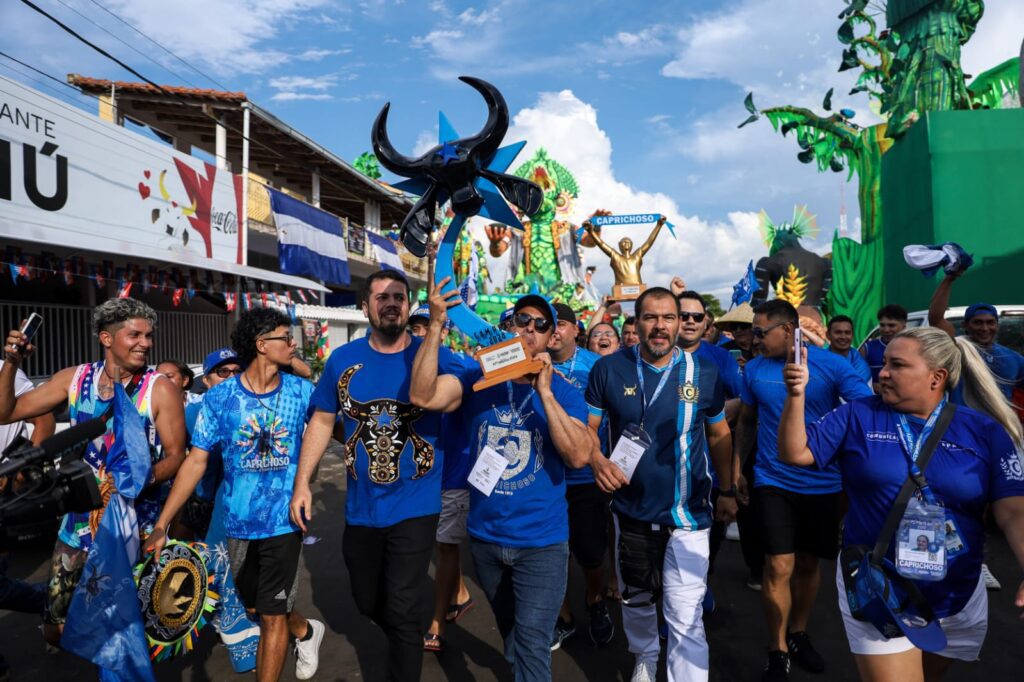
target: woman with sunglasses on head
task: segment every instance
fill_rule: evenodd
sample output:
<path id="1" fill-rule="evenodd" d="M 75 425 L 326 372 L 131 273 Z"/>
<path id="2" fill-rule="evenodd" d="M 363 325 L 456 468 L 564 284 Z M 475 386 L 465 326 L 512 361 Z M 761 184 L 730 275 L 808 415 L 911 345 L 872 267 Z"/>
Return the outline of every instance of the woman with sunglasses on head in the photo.
<path id="1" fill-rule="evenodd" d="M 938 580 L 913 580 L 943 627 L 948 646 L 936 654 L 922 652 L 905 637 L 886 638 L 871 624 L 851 617 L 841 573 L 837 575 L 841 609 L 851 649 L 863 680 L 939 681 L 954 660 L 976 661 L 987 630 L 987 593 L 980 573 L 984 540 L 983 510 L 989 504 L 1019 563 L 1024 567 L 1024 472 L 1021 467 L 1022 428 L 973 345 L 964 338 L 951 339 L 943 330 L 927 327 L 901 332 L 888 344 L 879 376 L 880 395 L 843 404 L 816 423 L 805 426 L 804 407 L 809 374 L 806 361 L 786 365 L 785 378 L 788 395 L 779 428 L 779 458 L 792 465 L 824 468 L 838 465 L 850 505 L 844 528 L 843 546 L 874 545 L 915 459 L 953 390 L 961 385 L 968 407 L 958 406 L 923 473 L 931 496 L 941 509 L 939 523 L 945 526 L 945 576 Z M 1016 593 L 1016 605 L 1024 608 L 1024 582 Z M 892 563 L 897 539 L 892 540 L 888 557 Z"/>

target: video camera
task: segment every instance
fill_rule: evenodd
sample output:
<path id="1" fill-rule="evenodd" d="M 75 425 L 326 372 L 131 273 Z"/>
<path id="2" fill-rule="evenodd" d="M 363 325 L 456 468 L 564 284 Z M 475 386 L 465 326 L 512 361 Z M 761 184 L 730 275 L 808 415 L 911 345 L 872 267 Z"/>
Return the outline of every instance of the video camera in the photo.
<path id="1" fill-rule="evenodd" d="M 0 480 L 7 480 L 0 490 L 0 546 L 37 534 L 40 525 L 50 524 L 56 518 L 68 512 L 87 512 L 100 507 L 102 501 L 94 473 L 89 465 L 81 459 L 87 444 L 102 435 L 106 429 L 103 419 L 93 419 L 54 435 L 35 447 L 24 438 L 17 439 L 5 450 L 0 461 Z"/>

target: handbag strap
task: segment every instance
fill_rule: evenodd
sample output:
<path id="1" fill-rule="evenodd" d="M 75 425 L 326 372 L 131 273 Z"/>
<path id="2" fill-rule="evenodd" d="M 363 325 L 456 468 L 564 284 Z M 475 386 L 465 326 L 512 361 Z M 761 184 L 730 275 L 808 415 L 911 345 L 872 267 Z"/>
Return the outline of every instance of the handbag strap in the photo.
<path id="1" fill-rule="evenodd" d="M 916 462 L 921 473 L 917 479 L 909 474 L 887 517 L 877 540 L 870 554 L 870 559 L 876 564 L 880 563 L 886 554 L 897 527 L 904 514 L 910 498 L 914 490 L 925 485 L 924 473 L 940 441 L 952 420 L 957 406 L 951 402 L 947 402 L 936 422 L 933 430 L 923 445 Z"/>

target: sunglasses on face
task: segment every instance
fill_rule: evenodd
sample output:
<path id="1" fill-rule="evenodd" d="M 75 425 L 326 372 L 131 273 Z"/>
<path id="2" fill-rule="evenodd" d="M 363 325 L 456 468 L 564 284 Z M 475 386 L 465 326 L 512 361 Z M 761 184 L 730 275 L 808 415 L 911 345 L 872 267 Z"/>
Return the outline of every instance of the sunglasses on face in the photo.
<path id="1" fill-rule="evenodd" d="M 687 312 L 680 312 L 679 315 L 680 320 L 684 322 L 691 319 L 694 321 L 699 323 L 704 321 L 706 317 L 706 313 L 700 312 L 701 313 Z"/>
<path id="2" fill-rule="evenodd" d="M 552 326 L 550 321 L 542 317 L 532 317 L 526 313 L 517 313 L 512 320 L 514 324 L 517 328 L 525 328 L 529 326 L 532 321 L 535 331 L 539 333 L 543 333 L 549 330 Z"/>
<path id="3" fill-rule="evenodd" d="M 215 369 L 214 372 L 219 378 L 226 378 L 240 374 L 243 370 L 239 367 L 229 367 L 223 366 Z"/>
<path id="4" fill-rule="evenodd" d="M 768 333 L 778 327 L 785 325 L 787 323 L 777 323 L 764 328 L 754 327 L 750 330 L 755 338 L 763 339 Z"/>
<path id="5" fill-rule="evenodd" d="M 294 340 L 293 334 L 289 332 L 289 333 L 283 335 L 273 336 L 269 336 L 261 337 L 261 339 L 265 341 L 276 340 L 283 340 L 290 345 Z"/>

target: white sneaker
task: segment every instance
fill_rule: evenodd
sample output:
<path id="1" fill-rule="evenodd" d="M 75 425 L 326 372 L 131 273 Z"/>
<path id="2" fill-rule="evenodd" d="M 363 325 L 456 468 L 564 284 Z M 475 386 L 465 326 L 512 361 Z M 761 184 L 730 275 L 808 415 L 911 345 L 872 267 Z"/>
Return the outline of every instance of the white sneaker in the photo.
<path id="1" fill-rule="evenodd" d="M 740 541 L 740 533 L 737 522 L 731 522 L 728 526 L 726 530 L 725 538 L 732 541 Z"/>
<path id="2" fill-rule="evenodd" d="M 312 678 L 317 671 L 319 660 L 318 651 L 325 632 L 325 626 L 322 622 L 312 619 L 307 619 L 307 623 L 312 630 L 312 635 L 308 641 L 295 640 L 296 666 L 296 678 L 300 680 L 307 680 Z"/>
<path id="3" fill-rule="evenodd" d="M 984 582 L 986 589 L 990 591 L 996 591 L 1001 590 L 1001 584 L 990 571 L 986 563 L 982 563 L 981 568 L 981 576 Z"/>
<path id="4" fill-rule="evenodd" d="M 642 658 L 638 658 L 636 662 L 630 682 L 655 682 L 656 678 L 657 662 L 654 660 Z"/>

